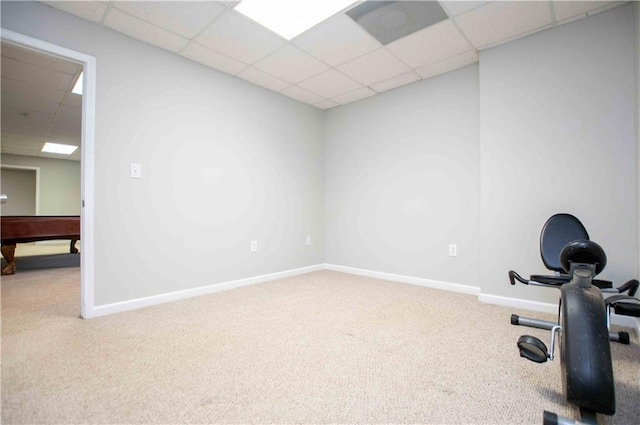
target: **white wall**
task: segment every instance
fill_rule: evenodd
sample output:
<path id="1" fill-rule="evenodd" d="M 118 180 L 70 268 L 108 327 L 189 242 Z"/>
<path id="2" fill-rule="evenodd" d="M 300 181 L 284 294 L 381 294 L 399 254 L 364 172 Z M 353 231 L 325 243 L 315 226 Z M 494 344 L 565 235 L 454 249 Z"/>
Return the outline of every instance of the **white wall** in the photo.
<path id="1" fill-rule="evenodd" d="M 325 114 L 325 199 L 326 263 L 474 286 L 478 286 L 479 232 L 479 145 L 478 66 L 473 65 L 460 70 L 406 86 L 357 103 L 330 110 Z M 448 243 L 458 244 L 458 257 L 449 257 Z"/>
<path id="2" fill-rule="evenodd" d="M 557 296 L 549 290 L 506 285 L 506 271 L 513 268 L 526 274 L 545 271 L 539 256 L 538 245 L 540 229 L 547 218 L 558 211 L 575 214 L 589 231 L 591 239 L 602 245 L 608 255 L 608 266 L 601 276 L 620 283 L 638 275 L 638 214 L 637 145 L 635 131 L 635 75 L 636 57 L 632 5 L 628 5 L 482 52 L 480 58 L 481 184 L 481 284 L 483 293 L 556 302 Z"/>
<path id="3" fill-rule="evenodd" d="M 97 57 L 95 167 L 95 304 L 101 305 L 318 264 L 323 261 L 322 206 L 323 195 L 322 144 L 322 111 L 210 69 L 172 54 L 37 3 L 2 2 L 2 27 Z M 142 165 L 142 180 L 129 179 L 129 165 L 132 161 Z M 251 240 L 259 241 L 259 252 L 251 254 L 249 249 Z M 306 235 L 312 236 L 313 245 L 305 246 Z"/>
<path id="4" fill-rule="evenodd" d="M 36 167 L 40 169 L 39 215 L 80 215 L 81 191 L 80 162 L 74 161 L 6 154 L 2 154 L 0 159 L 3 165 Z"/>

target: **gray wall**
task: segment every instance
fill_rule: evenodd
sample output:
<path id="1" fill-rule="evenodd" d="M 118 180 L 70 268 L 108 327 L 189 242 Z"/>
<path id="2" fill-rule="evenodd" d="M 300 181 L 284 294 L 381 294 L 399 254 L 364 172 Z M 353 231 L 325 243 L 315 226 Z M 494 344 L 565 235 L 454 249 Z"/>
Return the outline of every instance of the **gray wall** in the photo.
<path id="1" fill-rule="evenodd" d="M 36 167 L 40 169 L 40 215 L 79 215 L 81 199 L 81 179 L 80 162 L 74 161 L 6 154 L 0 157 L 1 164 L 6 165 Z"/>
<path id="2" fill-rule="evenodd" d="M 322 137 L 322 111 L 202 66 L 164 51 L 37 3 L 2 2 L 2 27 L 97 57 L 95 165 L 95 305 L 101 305 L 318 264 L 323 262 L 322 205 L 323 200 Z M 129 165 L 132 161 L 142 165 L 142 180 L 129 179 Z M 259 252 L 250 254 L 250 240 L 259 241 Z M 312 246 L 305 246 L 306 236 L 312 236 Z"/>
<path id="3" fill-rule="evenodd" d="M 482 52 L 479 64 L 329 111 L 325 113 L 38 4 L 2 2 L 2 26 L 97 57 L 96 190 L 96 305 L 327 262 L 341 265 L 477 286 L 486 294 L 554 302 L 557 294 L 507 284 L 506 272 L 512 267 L 527 274 L 544 270 L 537 251 L 539 229 L 548 216 L 560 210 L 577 214 L 610 255 L 605 277 L 619 281 L 636 275 L 638 268 L 638 198 L 636 104 L 637 51 L 632 4 Z M 142 180 L 128 178 L 129 162 L 142 163 Z M 447 244 L 458 243 L 459 257 L 448 257 Z M 260 242 L 259 253 L 249 254 L 249 240 Z M 305 235 L 313 236 L 314 245 L 304 246 Z"/>
<path id="4" fill-rule="evenodd" d="M 0 171 L 0 189 L 2 193 L 8 197 L 7 202 L 0 206 L 1 216 L 28 215 L 36 215 L 36 174 L 37 170 L 23 169 L 15 169 L 2 167 Z"/>
<path id="5" fill-rule="evenodd" d="M 478 286 L 479 232 L 479 157 L 478 65 L 473 65 L 460 70 L 406 86 L 357 103 L 327 111 L 325 118 L 325 203 L 326 263 L 474 286 Z M 448 243 L 458 244 L 458 257 L 449 257 Z"/>
<path id="6" fill-rule="evenodd" d="M 527 37 L 481 53 L 478 74 L 478 65 L 404 87 L 380 96 L 328 111 L 325 116 L 325 199 L 326 263 L 478 286 L 483 294 L 552 302 L 556 302 L 558 295 L 549 290 L 508 285 L 507 270 L 515 269 L 527 274 L 546 271 L 539 257 L 539 232 L 546 218 L 559 211 L 576 214 L 609 255 L 608 266 L 602 276 L 620 283 L 638 274 L 638 208 L 637 147 L 635 126 L 635 68 L 637 60 L 632 4 L 590 18 Z M 448 257 L 447 244 L 459 244 L 458 258 Z"/>
<path id="7" fill-rule="evenodd" d="M 635 130 L 635 69 L 637 53 L 634 40 L 633 5 L 629 5 L 482 52 L 480 58 L 481 184 L 480 224 L 482 241 L 480 279 L 483 293 L 552 301 L 558 296 L 543 289 L 534 289 L 519 285 L 512 287 L 506 284 L 506 272 L 511 268 L 528 273 L 546 271 L 539 257 L 538 240 L 542 223 L 555 212 L 567 212 L 576 215 L 588 230 L 591 238 L 601 244 L 608 256 L 608 266 L 601 276 L 619 282 L 636 276 L 638 263 L 637 239 L 638 214 L 637 146 Z"/>

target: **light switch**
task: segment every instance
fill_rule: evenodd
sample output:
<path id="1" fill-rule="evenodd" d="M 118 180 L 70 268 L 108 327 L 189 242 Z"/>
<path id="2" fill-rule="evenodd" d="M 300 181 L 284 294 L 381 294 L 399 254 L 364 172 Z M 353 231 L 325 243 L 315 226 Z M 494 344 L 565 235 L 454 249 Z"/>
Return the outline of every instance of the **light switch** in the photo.
<path id="1" fill-rule="evenodd" d="M 136 179 L 140 179 L 141 177 L 141 165 L 136 163 L 131 163 L 130 166 L 130 177 Z"/>

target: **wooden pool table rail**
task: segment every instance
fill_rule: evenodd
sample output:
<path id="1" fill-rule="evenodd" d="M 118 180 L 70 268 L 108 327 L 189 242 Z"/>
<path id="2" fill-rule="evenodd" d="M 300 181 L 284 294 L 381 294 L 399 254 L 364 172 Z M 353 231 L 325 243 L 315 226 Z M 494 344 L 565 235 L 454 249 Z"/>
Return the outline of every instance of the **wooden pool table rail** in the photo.
<path id="1" fill-rule="evenodd" d="M 80 216 L 7 216 L 0 218 L 1 240 L 1 252 L 7 261 L 7 265 L 1 271 L 2 275 L 14 274 L 16 270 L 15 253 L 17 243 L 25 243 L 49 240 L 71 240 L 70 245 L 70 253 L 77 253 L 78 251 L 75 245 L 80 238 Z"/>

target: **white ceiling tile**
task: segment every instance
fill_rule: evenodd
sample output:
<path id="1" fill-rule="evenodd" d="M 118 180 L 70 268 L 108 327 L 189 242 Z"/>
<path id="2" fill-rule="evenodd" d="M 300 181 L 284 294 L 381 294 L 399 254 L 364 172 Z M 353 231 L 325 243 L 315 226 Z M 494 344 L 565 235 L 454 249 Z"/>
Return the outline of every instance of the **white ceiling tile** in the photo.
<path id="1" fill-rule="evenodd" d="M 82 121 L 81 116 L 81 108 L 71 106 L 61 105 L 57 113 L 56 118 L 56 122 L 62 122 L 71 125 L 80 126 Z"/>
<path id="2" fill-rule="evenodd" d="M 217 2 L 209 1 L 195 1 L 189 2 L 187 8 L 185 1 L 118 1 L 113 3 L 114 7 L 126 12 L 164 29 L 188 38 L 192 38 L 206 27 L 219 15 L 225 10 L 225 6 Z"/>
<path id="3" fill-rule="evenodd" d="M 585 17 L 593 12 L 598 12 L 623 3 L 624 2 L 600 1 L 554 1 L 553 5 L 555 9 L 556 21 L 559 23 Z"/>
<path id="4" fill-rule="evenodd" d="M 66 92 L 62 90 L 51 89 L 46 87 L 36 86 L 30 83 L 6 78 L 3 74 L 1 82 L 1 90 L 3 94 L 12 94 L 19 95 L 28 99 L 38 99 L 42 101 L 56 103 L 62 102 Z"/>
<path id="5" fill-rule="evenodd" d="M 387 48 L 403 61 L 411 67 L 416 68 L 454 56 L 473 49 L 460 33 L 451 20 L 446 20 L 414 33 L 388 45 Z"/>
<path id="6" fill-rule="evenodd" d="M 489 2 L 487 1 L 457 1 L 441 1 L 439 2 L 448 14 L 450 16 L 456 16 L 469 11 L 477 8 Z"/>
<path id="7" fill-rule="evenodd" d="M 107 8 L 106 4 L 100 2 L 84 1 L 46 1 L 45 4 L 81 18 L 92 21 L 97 23 L 100 22 Z"/>
<path id="8" fill-rule="evenodd" d="M 41 148 L 42 144 L 42 141 L 37 141 L 32 138 L 30 139 L 24 138 L 21 140 L 16 138 L 11 135 L 2 135 L 2 147 L 3 153 L 7 149 L 12 149 L 29 148 L 29 146 L 37 143 Z"/>
<path id="9" fill-rule="evenodd" d="M 307 79 L 328 69 L 327 65 L 312 57 L 292 45 L 285 45 L 285 46 L 253 66 L 281 79 L 294 84 Z"/>
<path id="10" fill-rule="evenodd" d="M 82 105 L 82 96 L 67 92 L 65 97 L 62 102 L 62 105 L 70 106 L 81 109 Z"/>
<path id="11" fill-rule="evenodd" d="M 47 158 L 57 159 L 66 160 L 68 159 L 70 155 L 62 154 L 58 154 L 43 152 L 38 152 L 40 153 L 36 156 Z"/>
<path id="12" fill-rule="evenodd" d="M 384 48 L 380 48 L 359 58 L 341 65 L 337 69 L 353 79 L 365 85 L 369 85 L 381 81 L 391 78 L 409 71 L 409 68 Z"/>
<path id="13" fill-rule="evenodd" d="M 191 42 L 182 50 L 181 55 L 192 60 L 215 69 L 234 75 L 239 73 L 247 67 L 247 65 L 226 56 L 222 54 L 209 49 L 194 42 Z"/>
<path id="14" fill-rule="evenodd" d="M 22 112 L 28 113 L 36 115 L 39 113 L 44 113 L 55 114 L 59 106 L 57 103 L 48 102 L 44 102 L 37 99 L 28 99 L 19 95 L 9 94 L 2 94 L 1 98 L 1 102 L 3 109 L 6 107 L 11 107 Z"/>
<path id="15" fill-rule="evenodd" d="M 2 147 L 2 153 L 5 154 L 21 155 L 26 156 L 37 156 L 42 148 L 43 144 L 41 141 L 36 144 L 29 144 L 14 146 L 5 146 L 5 142 L 3 140 Z"/>
<path id="16" fill-rule="evenodd" d="M 63 144 L 74 145 L 78 146 L 81 142 L 81 128 L 77 128 L 72 126 L 58 125 L 60 126 L 54 125 L 49 131 L 47 141 Z"/>
<path id="17" fill-rule="evenodd" d="M 35 124 L 49 126 L 55 117 L 55 113 L 43 112 L 34 113 L 32 112 L 26 112 L 21 108 L 13 106 L 3 106 L 1 116 L 3 126 L 4 125 L 10 122 L 16 121 L 24 123 L 26 125 Z M 3 136 L 8 131 L 6 127 L 2 129 Z"/>
<path id="18" fill-rule="evenodd" d="M 338 14 L 304 33 L 292 40 L 293 43 L 308 53 L 331 65 L 336 66 L 361 56 L 382 46 L 382 45 L 345 14 Z"/>
<path id="19" fill-rule="evenodd" d="M 19 47 L 6 42 L 2 42 L 2 57 L 11 58 L 21 62 L 23 62 L 38 66 L 43 68 L 47 68 L 70 74 L 75 74 L 80 71 L 81 65 L 73 62 L 39 52 Z"/>
<path id="20" fill-rule="evenodd" d="M 6 132 L 2 132 L 2 144 L 6 144 L 12 146 L 19 146 L 24 144 L 35 143 L 42 143 L 42 139 L 34 136 L 26 136 L 10 134 Z"/>
<path id="21" fill-rule="evenodd" d="M 376 94 L 376 92 L 367 87 L 362 87 L 351 92 L 332 98 L 333 101 L 341 105 L 353 102 L 372 96 Z"/>
<path id="22" fill-rule="evenodd" d="M 40 138 L 44 138 L 47 134 L 49 129 L 49 123 L 41 123 L 36 120 L 26 119 L 19 115 L 16 119 L 2 119 L 2 132 L 16 135 L 20 135 Z"/>
<path id="23" fill-rule="evenodd" d="M 270 75 L 264 72 L 253 67 L 248 67 L 236 76 L 240 77 L 245 80 L 250 82 L 261 86 L 273 91 L 279 92 L 292 84 L 284 81 Z"/>
<path id="24" fill-rule="evenodd" d="M 25 156 L 37 156 L 39 152 L 39 150 L 28 148 L 16 148 L 18 149 L 4 148 L 3 146 L 2 150 L 2 154 L 7 154 Z"/>
<path id="25" fill-rule="evenodd" d="M 313 105 L 321 109 L 326 110 L 340 105 L 329 99 L 328 99 Z"/>
<path id="26" fill-rule="evenodd" d="M 492 46 L 552 25 L 552 18 L 549 2 L 536 1 L 510 2 L 493 2 L 454 18 L 459 27 L 476 48 Z"/>
<path id="27" fill-rule="evenodd" d="M 413 71 L 411 71 L 404 74 L 399 75 L 383 81 L 370 85 L 370 87 L 378 93 L 393 89 L 419 80 L 422 78 Z"/>
<path id="28" fill-rule="evenodd" d="M 81 160 L 81 148 L 79 148 L 70 155 L 67 159 L 68 160 L 82 161 Z"/>
<path id="29" fill-rule="evenodd" d="M 450 71 L 461 68 L 465 66 L 478 61 L 478 54 L 474 51 L 467 52 L 452 58 L 449 58 L 434 64 L 431 64 L 416 70 L 423 78 L 427 78 Z"/>
<path id="30" fill-rule="evenodd" d="M 313 105 L 321 102 L 325 99 L 298 86 L 291 86 L 281 92 L 281 93 L 287 96 L 308 104 Z"/>
<path id="31" fill-rule="evenodd" d="M 211 49 L 215 50 L 235 59 L 248 64 L 252 64 L 270 54 L 286 44 L 286 40 L 274 34 L 270 31 L 256 24 L 231 9 L 221 15 L 214 23 L 196 38 L 199 43 Z"/>
<path id="32" fill-rule="evenodd" d="M 8 78 L 13 80 L 20 81 L 55 90 L 69 90 L 74 82 L 73 75 L 67 73 L 61 72 L 22 62 L 9 58 L 3 57 L 1 68 L 2 77 Z"/>
<path id="33" fill-rule="evenodd" d="M 347 77 L 334 69 L 331 69 L 297 84 L 301 87 L 325 98 L 330 98 L 356 89 L 362 87 L 361 84 Z"/>
<path id="34" fill-rule="evenodd" d="M 104 25 L 129 36 L 145 42 L 171 51 L 176 52 L 185 46 L 188 40 L 184 37 L 175 34 L 120 11 L 116 9 L 111 9 L 105 21 Z"/>

